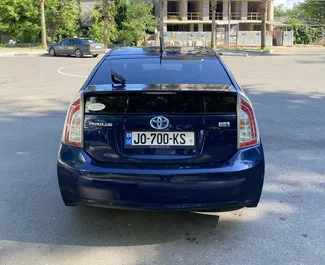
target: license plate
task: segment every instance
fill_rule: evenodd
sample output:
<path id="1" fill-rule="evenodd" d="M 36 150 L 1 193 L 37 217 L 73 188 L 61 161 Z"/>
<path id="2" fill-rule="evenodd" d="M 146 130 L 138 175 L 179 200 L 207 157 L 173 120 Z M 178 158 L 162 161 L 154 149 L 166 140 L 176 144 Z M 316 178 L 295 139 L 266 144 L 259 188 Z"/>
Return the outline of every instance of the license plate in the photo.
<path id="1" fill-rule="evenodd" d="M 102 48 L 102 46 L 96 46 L 97 49 Z"/>
<path id="2" fill-rule="evenodd" d="M 132 132 L 128 131 L 125 135 L 125 147 L 129 148 L 136 147 L 160 148 L 169 147 L 177 147 L 181 148 L 188 147 L 195 147 L 195 136 L 194 132 Z"/>

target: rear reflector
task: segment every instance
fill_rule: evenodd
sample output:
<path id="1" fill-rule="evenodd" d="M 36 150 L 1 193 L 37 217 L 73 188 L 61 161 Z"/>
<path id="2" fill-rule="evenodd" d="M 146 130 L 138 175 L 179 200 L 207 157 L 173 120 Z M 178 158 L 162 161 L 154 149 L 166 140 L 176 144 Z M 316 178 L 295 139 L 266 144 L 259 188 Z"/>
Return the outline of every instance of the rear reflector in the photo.
<path id="1" fill-rule="evenodd" d="M 82 145 L 82 136 L 81 138 L 82 132 L 82 113 L 80 96 L 78 96 L 71 104 L 68 111 L 64 127 L 62 139 L 62 142 L 68 145 L 77 147 L 81 147 Z"/>
<path id="2" fill-rule="evenodd" d="M 241 148 L 253 146 L 259 143 L 259 138 L 257 126 L 255 117 L 251 104 L 244 99 L 240 97 L 239 122 L 239 129 L 238 127 L 239 135 L 239 148 Z"/>

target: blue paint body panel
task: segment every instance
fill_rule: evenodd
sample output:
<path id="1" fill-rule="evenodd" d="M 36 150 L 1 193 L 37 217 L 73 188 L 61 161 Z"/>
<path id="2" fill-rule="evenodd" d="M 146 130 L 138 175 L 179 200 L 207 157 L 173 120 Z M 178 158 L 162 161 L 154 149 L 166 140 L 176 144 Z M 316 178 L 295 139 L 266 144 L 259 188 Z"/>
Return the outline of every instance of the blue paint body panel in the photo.
<path id="1" fill-rule="evenodd" d="M 114 208 L 156 210 L 205 210 L 226 211 L 246 207 L 254 207 L 259 203 L 264 177 L 264 158 L 262 144 L 256 147 L 240 150 L 225 163 L 188 165 L 155 165 L 109 164 L 97 162 L 92 159 L 81 149 L 73 147 L 62 145 L 59 152 L 58 167 L 58 174 L 61 193 L 64 201 L 68 205 L 87 204 Z"/>

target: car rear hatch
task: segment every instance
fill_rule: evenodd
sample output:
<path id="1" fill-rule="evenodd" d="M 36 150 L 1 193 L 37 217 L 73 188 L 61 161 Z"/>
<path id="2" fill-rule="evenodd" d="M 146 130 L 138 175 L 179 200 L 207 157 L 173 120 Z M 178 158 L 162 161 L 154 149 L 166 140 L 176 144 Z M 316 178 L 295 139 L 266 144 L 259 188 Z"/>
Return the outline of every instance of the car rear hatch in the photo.
<path id="1" fill-rule="evenodd" d="M 186 164 L 223 162 L 230 158 L 237 150 L 237 93 L 230 85 L 196 85 L 147 85 L 128 85 L 126 89 L 106 89 L 108 85 L 101 85 L 88 89 L 83 93 L 84 107 L 84 131 L 83 135 L 84 149 L 92 158 L 100 162 L 115 163 L 169 164 Z"/>

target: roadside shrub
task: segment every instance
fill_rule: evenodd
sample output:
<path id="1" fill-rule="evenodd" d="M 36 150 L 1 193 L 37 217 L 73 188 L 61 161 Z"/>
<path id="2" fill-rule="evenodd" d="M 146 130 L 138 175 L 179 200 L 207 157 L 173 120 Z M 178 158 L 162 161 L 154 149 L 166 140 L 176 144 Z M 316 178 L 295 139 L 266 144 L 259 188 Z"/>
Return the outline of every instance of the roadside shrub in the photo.
<path id="1" fill-rule="evenodd" d="M 310 44 L 318 42 L 321 38 L 323 34 L 323 28 L 313 28 L 308 26 L 304 24 L 299 20 L 295 18 L 293 18 L 286 21 L 286 24 L 290 24 L 289 29 L 294 31 L 294 43 L 297 44 Z"/>

